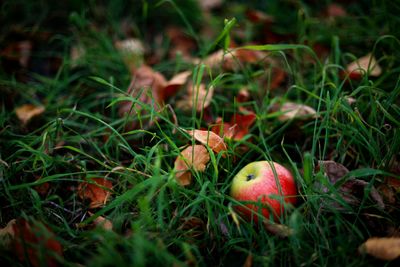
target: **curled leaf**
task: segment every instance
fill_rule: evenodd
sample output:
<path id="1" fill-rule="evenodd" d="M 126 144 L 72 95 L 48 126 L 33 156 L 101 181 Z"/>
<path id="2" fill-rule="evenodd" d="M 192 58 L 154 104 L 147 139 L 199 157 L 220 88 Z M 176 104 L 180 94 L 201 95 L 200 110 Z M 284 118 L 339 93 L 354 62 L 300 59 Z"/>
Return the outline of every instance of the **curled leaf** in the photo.
<path id="1" fill-rule="evenodd" d="M 15 111 L 18 118 L 22 123 L 24 125 L 25 125 L 34 117 L 41 115 L 45 110 L 46 109 L 42 106 L 37 106 L 30 104 L 25 104 L 15 109 Z"/>
<path id="2" fill-rule="evenodd" d="M 110 190 L 112 189 L 112 182 L 104 178 L 90 178 L 91 182 L 81 182 L 78 187 L 78 196 L 82 199 L 91 201 L 90 202 L 89 208 L 96 208 L 104 206 L 108 200 L 111 194 Z"/>
<path id="3" fill-rule="evenodd" d="M 400 256 L 400 238 L 390 237 L 383 238 L 379 238 L 373 237 L 375 238 L 370 238 L 359 247 L 359 251 L 362 253 L 366 253 L 371 255 L 376 258 L 383 260 L 389 261 L 394 260 Z"/>
<path id="4" fill-rule="evenodd" d="M 211 131 L 201 130 L 188 130 L 187 133 L 189 133 L 194 139 L 207 146 L 211 149 L 216 153 L 227 150 L 227 147 L 224 141 L 220 136 L 215 133 Z M 224 153 L 222 156 L 225 157 Z"/>
<path id="5" fill-rule="evenodd" d="M 195 145 L 193 146 L 189 146 L 183 150 L 179 156 L 175 160 L 174 166 L 176 173 L 176 178 L 179 184 L 185 186 L 190 184 L 192 176 L 190 170 L 191 169 L 201 172 L 205 171 L 206 165 L 210 159 L 207 149 L 202 145 Z"/>

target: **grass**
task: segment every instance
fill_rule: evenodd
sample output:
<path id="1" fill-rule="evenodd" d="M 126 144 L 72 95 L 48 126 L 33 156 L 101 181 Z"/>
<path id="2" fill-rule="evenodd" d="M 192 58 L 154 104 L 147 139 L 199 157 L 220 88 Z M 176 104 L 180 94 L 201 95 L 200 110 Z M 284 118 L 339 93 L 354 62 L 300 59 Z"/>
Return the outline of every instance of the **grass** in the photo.
<path id="1" fill-rule="evenodd" d="M 46 0 L 27 4 L 22 1 L 6 1 L 2 6 L 1 50 L 16 41 L 31 39 L 35 44 L 29 68 L 14 68 L 11 61 L 3 56 L 0 74 L 1 111 L 0 120 L 0 226 L 4 227 L 12 218 L 23 218 L 44 223 L 50 227 L 63 247 L 63 257 L 58 260 L 65 266 L 146 266 L 242 266 L 246 260 L 256 266 L 373 266 L 390 264 L 356 252 L 358 247 L 370 236 L 387 236 L 399 230 L 399 192 L 395 193 L 395 203 L 386 202 L 386 209 L 380 209 L 369 194 L 373 186 L 385 185 L 387 176 L 400 178 L 394 167 L 400 161 L 399 42 L 399 5 L 394 1 L 355 1 L 345 6 L 350 15 L 332 20 L 322 19 L 319 13 L 330 1 L 256 1 L 254 7 L 270 13 L 276 20 L 272 27 L 273 32 L 292 36 L 279 44 L 264 44 L 247 48 L 269 52 L 267 60 L 274 60 L 287 74 L 287 79 L 275 89 L 270 88 L 274 70 L 260 62 L 253 64 L 237 62 L 237 68 L 229 72 L 220 67 L 212 71 L 204 65 L 189 63 L 179 56 L 169 59 L 168 52 L 173 46 L 166 37 L 159 43 L 155 37 L 169 25 L 180 25 L 196 42 L 195 56 L 203 57 L 233 41 L 243 45 L 263 39 L 258 26 L 247 21 L 244 13 L 250 5 L 245 1 L 226 3 L 208 18 L 193 16 L 201 13 L 194 1 L 128 1 L 83 4 L 79 1 L 70 1 L 60 8 Z M 284 238 L 266 231 L 263 226 L 247 222 L 235 213 L 233 207 L 237 202 L 228 195 L 233 176 L 250 161 L 271 159 L 284 164 L 292 169 L 299 187 L 299 203 L 280 218 L 279 223 L 291 229 L 293 233 Z M 175 104 L 186 93 L 182 90 L 167 103 L 172 107 L 156 110 L 153 106 L 125 93 L 132 76 L 112 42 L 131 36 L 139 38 L 151 52 L 160 54 L 160 60 L 152 67 L 169 78 L 182 71 L 191 70 L 194 84 L 203 82 L 216 88 L 209 110 L 187 112 L 175 108 Z M 228 121 L 240 106 L 254 111 L 257 118 L 248 135 L 240 141 L 228 141 L 228 157 L 211 153 L 211 160 L 204 173 L 193 171 L 194 181 L 188 188 L 177 184 L 174 174 L 174 162 L 182 147 L 194 142 L 182 129 L 210 128 L 212 124 L 206 122 L 207 111 Z M 360 205 L 353 206 L 346 203 L 336 186 L 327 184 L 329 192 L 325 192 L 316 185 L 327 180 L 322 171 L 314 170 L 319 160 L 333 160 L 346 166 L 352 176 L 367 182 L 368 186 L 358 194 Z M 111 199 L 105 206 L 92 210 L 77 194 L 78 183 L 92 177 L 105 177 L 113 183 Z M 364 77 L 359 80 L 344 79 L 341 74 L 347 64 L 369 52 L 373 53 L 385 71 L 378 77 Z M 308 105 L 317 111 L 317 118 L 306 121 L 293 120 L 282 123 L 276 118 L 282 114 L 271 112 L 271 106 L 288 100 Z M 118 115 L 118 106 L 123 99 L 139 104 L 143 110 L 139 119 L 141 127 L 125 130 L 131 121 Z M 16 116 L 15 108 L 26 103 L 45 105 L 45 112 L 23 126 Z M 16 261 L 16 256 L 2 245 L 1 261 L 7 266 L 30 266 L 28 261 Z M 70 47 L 80 44 L 87 51 L 79 66 L 74 66 L 69 54 Z M 113 231 L 89 227 L 96 216 L 103 216 L 113 223 Z M 315 57 L 314 44 L 322 44 L 330 48 L 328 57 L 322 61 Z M 249 88 L 250 100 L 240 103 L 234 98 L 243 87 Z M 213 30 L 213 36 L 200 34 L 203 23 Z M 37 188 L 47 182 L 50 186 L 45 194 L 38 193 Z M 123 20 L 130 22 L 128 31 L 120 26 Z M 270 73 L 261 85 L 257 77 Z M 348 104 L 347 97 L 355 98 L 355 104 Z"/>

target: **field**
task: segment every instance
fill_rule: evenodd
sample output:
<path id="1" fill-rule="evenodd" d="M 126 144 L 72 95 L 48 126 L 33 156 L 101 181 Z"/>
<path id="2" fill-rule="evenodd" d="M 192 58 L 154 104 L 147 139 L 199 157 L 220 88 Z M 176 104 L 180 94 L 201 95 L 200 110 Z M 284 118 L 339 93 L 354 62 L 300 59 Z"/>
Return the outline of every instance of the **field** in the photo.
<path id="1" fill-rule="evenodd" d="M 366 266 L 400 266 L 400 74 L 400 3 L 396 1 L 300 1 L 294 0 L 222 1 L 169 0 L 153 1 L 41 1 L 6 0 L 1 3 L 0 34 L 0 266 Z M 253 218 L 249 219 L 241 212 L 248 204 L 233 197 L 231 192 L 232 180 L 245 165 L 256 161 L 275 161 L 286 167 L 293 175 L 297 189 L 294 203 L 285 203 L 279 195 L 270 196 L 282 204 L 281 214 L 262 217 L 261 212 L 269 207 L 259 201 L 254 203 Z"/>

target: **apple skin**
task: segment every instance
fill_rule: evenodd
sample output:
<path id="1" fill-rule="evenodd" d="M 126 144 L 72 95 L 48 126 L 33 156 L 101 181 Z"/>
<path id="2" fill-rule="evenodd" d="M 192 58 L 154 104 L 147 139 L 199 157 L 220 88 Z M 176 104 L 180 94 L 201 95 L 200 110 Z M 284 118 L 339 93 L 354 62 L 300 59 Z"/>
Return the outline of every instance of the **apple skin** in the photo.
<path id="1" fill-rule="evenodd" d="M 270 211 L 273 211 L 273 216 L 275 220 L 282 214 L 284 208 L 279 199 L 273 199 L 269 197 L 270 195 L 283 196 L 284 202 L 292 204 L 296 203 L 297 187 L 291 172 L 281 165 L 272 161 L 258 161 L 256 162 L 252 162 L 241 169 L 233 179 L 230 194 L 235 200 L 242 201 L 260 202 L 267 207 L 261 208 L 261 212 L 267 220 L 270 216 Z M 258 222 L 258 216 L 253 211 L 258 212 L 260 209 L 260 205 L 252 204 L 245 204 L 247 208 L 243 206 L 235 206 L 235 209 L 245 218 L 250 221 Z M 276 181 L 279 181 L 282 194 L 280 194 Z M 273 164 L 278 179 L 275 179 L 274 171 L 271 165 Z"/>

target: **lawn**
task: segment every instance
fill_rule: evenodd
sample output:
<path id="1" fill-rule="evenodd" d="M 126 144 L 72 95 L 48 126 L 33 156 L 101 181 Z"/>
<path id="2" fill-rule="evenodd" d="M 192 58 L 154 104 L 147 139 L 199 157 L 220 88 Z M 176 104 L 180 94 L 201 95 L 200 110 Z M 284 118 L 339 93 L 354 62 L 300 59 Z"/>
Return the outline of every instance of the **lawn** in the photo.
<path id="1" fill-rule="evenodd" d="M 0 30 L 0 266 L 357 266 L 400 266 L 400 41 L 400 3 L 396 1 L 309 1 L 281 0 L 236 1 L 213 0 L 206 1 L 184 0 L 51 1 L 4 0 L 1 4 Z M 245 165 L 258 161 L 277 162 L 292 173 L 296 194 L 282 197 L 286 185 L 276 183 L 280 193 L 269 194 L 270 202 L 240 200 L 231 190 L 234 177 Z M 279 180 L 275 170 L 273 166 L 274 182 Z M 271 206 L 272 201 L 279 207 L 274 211 Z"/>

